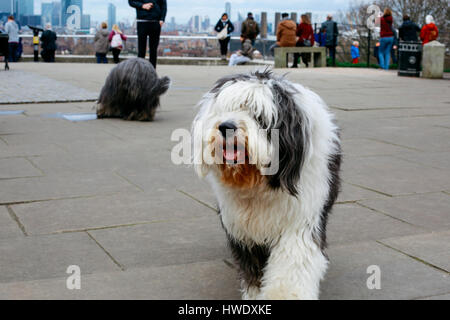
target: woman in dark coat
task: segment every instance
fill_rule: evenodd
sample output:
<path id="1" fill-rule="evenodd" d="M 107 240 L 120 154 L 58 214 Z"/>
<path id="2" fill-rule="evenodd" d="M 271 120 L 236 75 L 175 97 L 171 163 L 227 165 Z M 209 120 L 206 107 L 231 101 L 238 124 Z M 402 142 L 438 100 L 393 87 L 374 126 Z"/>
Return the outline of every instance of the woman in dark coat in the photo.
<path id="1" fill-rule="evenodd" d="M 215 31 L 219 33 L 225 28 L 226 25 L 227 29 L 227 36 L 223 39 L 219 39 L 221 54 L 221 56 L 222 60 L 226 60 L 226 57 L 228 49 L 228 45 L 230 41 L 231 35 L 231 34 L 234 30 L 234 26 L 233 25 L 229 19 L 227 14 L 225 13 L 224 13 L 217 23 L 215 27 Z"/>
<path id="2" fill-rule="evenodd" d="M 51 30 L 51 25 L 47 24 L 45 29 L 47 29 L 42 33 L 41 40 L 41 45 L 42 49 L 41 54 L 42 57 L 45 62 L 55 62 L 55 58 L 56 44 L 57 36 L 55 32 Z"/>

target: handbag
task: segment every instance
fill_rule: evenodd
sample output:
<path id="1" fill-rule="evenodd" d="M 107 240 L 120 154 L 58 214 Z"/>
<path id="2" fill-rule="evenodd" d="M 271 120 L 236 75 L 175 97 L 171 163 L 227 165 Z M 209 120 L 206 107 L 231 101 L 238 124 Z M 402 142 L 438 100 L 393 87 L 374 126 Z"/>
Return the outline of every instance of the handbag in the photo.
<path id="1" fill-rule="evenodd" d="M 221 31 L 217 34 L 217 38 L 220 40 L 223 40 L 227 38 L 228 34 L 228 24 L 226 24 L 222 30 L 223 31 Z"/>

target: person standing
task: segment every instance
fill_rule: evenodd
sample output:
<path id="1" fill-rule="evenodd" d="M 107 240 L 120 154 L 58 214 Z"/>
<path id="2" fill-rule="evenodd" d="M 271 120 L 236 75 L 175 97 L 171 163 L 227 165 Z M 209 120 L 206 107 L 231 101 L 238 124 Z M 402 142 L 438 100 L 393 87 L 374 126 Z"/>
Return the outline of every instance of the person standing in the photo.
<path id="1" fill-rule="evenodd" d="M 55 52 L 57 48 L 56 45 L 57 36 L 55 32 L 51 30 L 53 29 L 52 28 L 51 24 L 47 24 L 45 27 L 45 31 L 42 33 L 41 38 L 41 46 L 42 48 L 41 55 L 44 61 L 44 62 L 48 62 L 52 63 L 55 62 Z"/>
<path id="2" fill-rule="evenodd" d="M 403 18 L 403 22 L 399 29 L 399 39 L 402 41 L 412 42 L 416 42 L 418 41 L 418 37 L 417 35 L 421 30 L 418 25 L 411 21 L 409 16 L 404 14 Z"/>
<path id="3" fill-rule="evenodd" d="M 107 30 L 108 27 L 106 22 L 101 23 L 101 29 L 98 30 L 95 36 L 94 40 L 95 54 L 97 59 L 97 63 L 104 63 L 104 64 L 108 63 L 107 58 L 107 54 L 109 47 L 109 34 Z"/>
<path id="4" fill-rule="evenodd" d="M 392 13 L 390 9 L 386 8 L 383 15 L 380 19 L 380 40 L 379 55 L 380 67 L 385 70 L 388 70 L 390 61 L 391 51 L 394 44 L 394 33 L 392 28 L 393 22 Z"/>
<path id="5" fill-rule="evenodd" d="M 322 23 L 321 30 L 322 32 L 326 32 L 326 37 L 325 46 L 328 50 L 329 57 L 332 59 L 332 65 L 335 66 L 336 64 L 336 55 L 337 39 L 339 34 L 338 29 L 337 23 L 336 22 L 331 19 L 333 19 L 331 14 L 329 14 L 326 21 Z"/>
<path id="6" fill-rule="evenodd" d="M 18 58 L 17 59 L 17 54 L 19 42 L 19 28 L 15 20 L 13 15 L 9 16 L 6 24 L 5 25 L 5 33 L 8 34 L 9 38 L 8 42 L 9 50 L 9 62 L 17 62 Z"/>
<path id="7" fill-rule="evenodd" d="M 359 43 L 358 41 L 354 41 L 351 47 L 351 50 L 352 64 L 356 64 L 359 63 L 360 54 L 359 49 Z"/>
<path id="8" fill-rule="evenodd" d="M 420 35 L 420 37 L 424 45 L 429 42 L 433 41 L 437 39 L 439 34 L 438 32 L 438 28 L 436 26 L 434 22 L 434 18 L 430 15 L 426 15 L 426 23 L 422 28 Z"/>
<path id="9" fill-rule="evenodd" d="M 296 33 L 298 40 L 296 44 L 297 47 L 310 47 L 314 46 L 315 41 L 314 36 L 314 32 L 308 15 L 304 14 L 301 17 L 301 23 L 297 26 Z M 311 57 L 311 53 L 304 53 L 300 54 L 295 52 L 294 57 L 294 63 L 292 68 L 298 68 L 298 62 L 300 55 L 303 62 L 308 68 Z"/>
<path id="10" fill-rule="evenodd" d="M 137 20 L 138 50 L 138 57 L 145 58 L 146 53 L 147 37 L 149 44 L 149 60 L 156 69 L 157 61 L 157 51 L 159 43 L 161 30 L 164 23 L 167 12 L 167 4 L 166 0 L 146 0 L 142 1 L 138 0 L 129 0 L 129 6 L 136 8 Z"/>
<path id="11" fill-rule="evenodd" d="M 231 35 L 231 34 L 234 30 L 234 26 L 229 19 L 227 13 L 224 13 L 217 23 L 215 27 L 214 30 L 220 34 L 226 27 L 226 34 L 223 36 L 219 38 L 219 40 L 221 55 L 222 60 L 226 60 L 226 58 L 228 50 L 228 45 L 230 41 Z"/>
<path id="12" fill-rule="evenodd" d="M 124 47 L 124 43 L 127 39 L 127 38 L 122 32 L 116 24 L 112 26 L 112 30 L 109 35 L 108 39 L 111 44 L 111 51 L 112 49 L 114 63 L 118 64 L 120 61 L 119 56 Z"/>
<path id="13" fill-rule="evenodd" d="M 250 11 L 247 16 L 247 19 L 242 23 L 241 30 L 241 37 L 245 38 L 250 40 L 253 47 L 255 44 L 255 40 L 258 35 L 259 35 L 260 31 L 258 23 L 254 20 L 253 14 Z"/>

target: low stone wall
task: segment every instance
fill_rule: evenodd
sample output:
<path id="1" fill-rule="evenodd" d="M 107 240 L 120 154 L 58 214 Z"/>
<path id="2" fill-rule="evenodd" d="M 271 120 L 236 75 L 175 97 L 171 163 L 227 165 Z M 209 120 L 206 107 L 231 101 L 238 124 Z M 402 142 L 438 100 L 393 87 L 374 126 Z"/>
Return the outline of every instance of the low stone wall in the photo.
<path id="1" fill-rule="evenodd" d="M 226 66 L 228 63 L 228 61 L 221 60 L 220 58 L 207 58 L 185 57 L 158 57 L 158 64 L 175 65 L 199 65 L 222 66 Z M 87 56 L 65 55 L 58 55 L 55 57 L 55 61 L 61 63 L 96 63 L 96 56 Z M 248 63 L 248 65 L 273 65 L 273 61 L 267 60 L 255 60 Z M 24 55 L 21 61 L 29 62 L 33 62 L 33 56 L 29 55 Z M 108 55 L 108 62 L 113 64 L 113 57 Z M 125 56 L 120 58 L 123 60 L 131 58 L 133 57 Z M 41 58 L 38 62 L 43 62 Z"/>

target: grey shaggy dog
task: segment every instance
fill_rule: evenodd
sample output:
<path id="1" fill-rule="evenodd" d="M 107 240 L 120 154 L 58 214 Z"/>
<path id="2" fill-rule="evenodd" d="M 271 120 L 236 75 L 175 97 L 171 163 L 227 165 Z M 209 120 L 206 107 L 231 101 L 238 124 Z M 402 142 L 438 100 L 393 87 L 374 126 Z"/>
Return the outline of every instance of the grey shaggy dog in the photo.
<path id="1" fill-rule="evenodd" d="M 157 108 L 160 104 L 160 96 L 168 90 L 170 85 L 170 80 L 168 77 L 158 78 L 156 71 L 150 62 L 141 58 L 134 58 L 122 62 L 115 67 L 110 73 L 101 91 L 98 101 L 97 114 L 98 118 L 121 118 L 125 120 L 153 121 Z"/>

